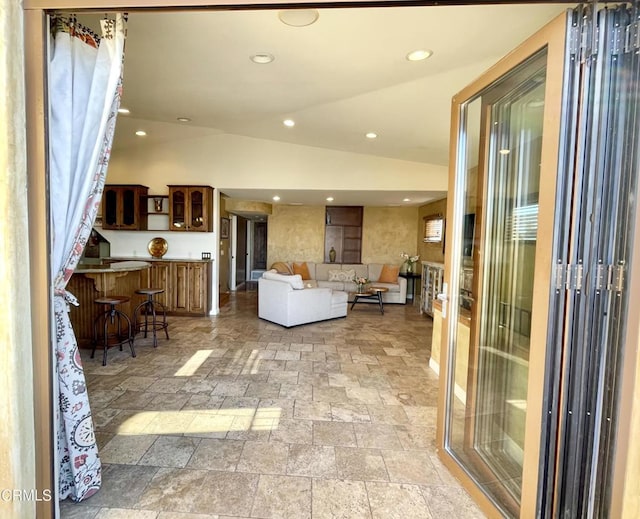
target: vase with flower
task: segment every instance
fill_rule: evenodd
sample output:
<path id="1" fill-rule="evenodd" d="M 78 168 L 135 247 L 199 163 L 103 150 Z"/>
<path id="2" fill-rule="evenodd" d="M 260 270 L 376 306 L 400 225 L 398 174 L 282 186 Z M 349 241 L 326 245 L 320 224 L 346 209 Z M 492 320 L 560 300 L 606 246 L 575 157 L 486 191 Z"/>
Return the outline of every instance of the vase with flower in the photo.
<path id="1" fill-rule="evenodd" d="M 355 276 L 357 277 L 354 277 L 353 281 L 356 285 L 356 293 L 361 294 L 365 294 L 367 293 L 368 285 L 370 282 L 369 278 L 359 276 Z"/>
<path id="2" fill-rule="evenodd" d="M 405 252 L 403 252 L 399 255 L 405 260 L 403 265 L 405 273 L 410 274 L 415 272 L 415 266 L 420 256 L 418 255 L 414 255 L 412 256 Z"/>

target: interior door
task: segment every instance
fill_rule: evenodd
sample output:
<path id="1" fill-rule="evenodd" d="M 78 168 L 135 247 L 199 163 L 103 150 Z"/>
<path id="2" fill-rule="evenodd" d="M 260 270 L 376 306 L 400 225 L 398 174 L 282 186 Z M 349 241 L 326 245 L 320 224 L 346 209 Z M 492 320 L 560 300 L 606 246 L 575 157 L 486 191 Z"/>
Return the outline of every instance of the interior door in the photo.
<path id="1" fill-rule="evenodd" d="M 534 513 L 538 486 L 541 420 L 547 359 L 547 325 L 553 261 L 555 199 L 562 110 L 562 91 L 568 16 L 562 15 L 534 35 L 453 99 L 445 280 L 449 289 L 444 291 L 442 360 L 438 439 L 443 460 L 490 515 L 516 517 Z"/>

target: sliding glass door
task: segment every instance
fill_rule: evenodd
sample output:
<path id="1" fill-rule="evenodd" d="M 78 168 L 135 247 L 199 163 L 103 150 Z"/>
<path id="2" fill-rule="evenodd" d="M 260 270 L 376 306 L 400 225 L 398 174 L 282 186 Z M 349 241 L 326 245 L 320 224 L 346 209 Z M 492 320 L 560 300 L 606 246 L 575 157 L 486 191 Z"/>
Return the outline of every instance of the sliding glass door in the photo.
<path id="1" fill-rule="evenodd" d="M 445 449 L 478 485 L 493 504 L 507 515 L 517 516 L 524 500 L 535 500 L 537 480 L 537 451 L 527 457 L 529 445 L 539 443 L 539 422 L 544 373 L 548 292 L 537 288 L 548 287 L 551 270 L 549 251 L 553 240 L 553 218 L 541 218 L 540 214 L 553 214 L 561 102 L 556 85 L 561 81 L 566 21 L 562 16 L 454 100 L 454 111 L 455 167 L 452 172 L 454 199 L 448 216 L 454 230 L 447 257 L 447 265 L 450 300 L 446 314 L 448 343 L 444 392 L 447 412 L 442 430 Z M 524 489 L 535 489 L 527 495 Z"/>
<path id="2" fill-rule="evenodd" d="M 443 460 L 489 514 L 511 517 L 606 517 L 609 511 L 623 349 L 623 333 L 627 315 L 626 270 L 630 262 L 640 163 L 639 134 L 640 48 L 638 5 L 598 9 L 582 5 L 551 22 L 453 99 L 445 280 L 441 358 L 441 390 L 438 438 Z"/>

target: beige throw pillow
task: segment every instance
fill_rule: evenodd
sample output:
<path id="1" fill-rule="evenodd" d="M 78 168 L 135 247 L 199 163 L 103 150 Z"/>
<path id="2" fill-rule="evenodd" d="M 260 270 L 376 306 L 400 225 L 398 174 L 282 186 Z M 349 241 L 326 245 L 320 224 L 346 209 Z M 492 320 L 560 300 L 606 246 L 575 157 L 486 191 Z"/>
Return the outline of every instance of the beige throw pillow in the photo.
<path id="1" fill-rule="evenodd" d="M 329 281 L 338 282 L 343 282 L 352 281 L 355 276 L 355 269 L 342 270 L 332 269 L 329 272 Z"/>

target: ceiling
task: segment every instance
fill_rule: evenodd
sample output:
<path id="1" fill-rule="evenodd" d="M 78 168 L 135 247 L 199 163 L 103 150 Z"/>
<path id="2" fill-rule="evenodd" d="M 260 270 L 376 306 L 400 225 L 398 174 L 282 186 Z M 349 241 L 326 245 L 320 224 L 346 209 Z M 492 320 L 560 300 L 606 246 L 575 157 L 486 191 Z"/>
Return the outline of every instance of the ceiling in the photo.
<path id="1" fill-rule="evenodd" d="M 195 11 L 172 13 L 130 13 L 125 51 L 124 91 L 122 105 L 132 112 L 118 119 L 113 152 L 129 147 L 224 133 L 423 163 L 447 165 L 451 97 L 497 60 L 564 9 L 566 4 L 428 7 L 321 9 L 316 24 L 304 27 L 291 27 L 280 22 L 277 11 Z M 389 205 L 390 192 L 350 193 L 348 198 L 363 205 Z M 326 194 L 318 192 L 296 193 L 299 203 L 325 203 Z M 229 191 L 229 196 L 270 201 L 273 193 Z M 405 56 L 414 49 L 432 49 L 432 58 L 412 63 Z M 270 64 L 255 64 L 248 58 L 256 53 L 270 53 L 276 58 Z M 411 200 L 440 198 L 443 193 L 416 192 Z M 133 134 L 139 129 L 147 130 L 144 142 Z M 287 129 L 281 122 L 290 117 L 297 124 Z M 377 139 L 366 139 L 367 131 L 378 133 Z M 190 122 L 179 123 L 177 117 L 188 117 Z"/>

